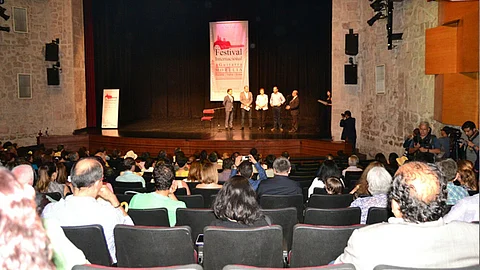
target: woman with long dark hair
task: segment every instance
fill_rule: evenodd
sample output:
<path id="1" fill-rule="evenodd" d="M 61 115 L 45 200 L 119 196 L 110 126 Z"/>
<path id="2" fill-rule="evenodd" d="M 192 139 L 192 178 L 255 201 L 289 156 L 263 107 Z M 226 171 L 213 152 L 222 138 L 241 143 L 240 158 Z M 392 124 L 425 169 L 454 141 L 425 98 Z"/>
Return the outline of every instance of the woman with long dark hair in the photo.
<path id="1" fill-rule="evenodd" d="M 236 228 L 251 227 L 266 226 L 271 225 L 270 219 L 262 214 L 259 206 L 256 200 L 256 194 L 249 182 L 248 179 L 242 176 L 232 176 L 223 186 L 217 195 L 213 207 L 214 212 L 217 218 L 211 225 Z"/>

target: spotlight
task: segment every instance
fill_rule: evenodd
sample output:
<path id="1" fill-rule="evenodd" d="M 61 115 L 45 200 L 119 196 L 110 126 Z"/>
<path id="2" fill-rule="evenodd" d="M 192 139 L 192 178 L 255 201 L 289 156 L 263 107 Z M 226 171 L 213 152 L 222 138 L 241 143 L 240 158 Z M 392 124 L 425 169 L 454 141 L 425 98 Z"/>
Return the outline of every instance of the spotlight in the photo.
<path id="1" fill-rule="evenodd" d="M 379 12 L 375 14 L 372 18 L 367 21 L 367 22 L 369 26 L 373 26 L 373 25 L 377 20 L 385 18 L 385 17 L 382 12 Z"/>
<path id="2" fill-rule="evenodd" d="M 5 21 L 9 20 L 10 16 L 5 14 L 6 9 L 0 6 L 0 17 L 2 17 Z"/>
<path id="3" fill-rule="evenodd" d="M 10 27 L 6 27 L 0 26 L 0 31 L 10 32 Z"/>
<path id="4" fill-rule="evenodd" d="M 374 2 L 370 4 L 370 7 L 376 12 L 378 12 L 384 9 L 385 5 L 386 6 L 384 2 L 383 4 L 383 0 L 375 0 Z"/>

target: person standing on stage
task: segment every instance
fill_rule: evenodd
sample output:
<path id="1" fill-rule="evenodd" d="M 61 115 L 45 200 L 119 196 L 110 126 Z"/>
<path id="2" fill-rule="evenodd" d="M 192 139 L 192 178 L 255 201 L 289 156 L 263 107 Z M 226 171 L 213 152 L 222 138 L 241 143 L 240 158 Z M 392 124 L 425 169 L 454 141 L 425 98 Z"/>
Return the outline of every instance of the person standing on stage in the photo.
<path id="1" fill-rule="evenodd" d="M 261 129 L 265 129 L 265 124 L 266 112 L 268 109 L 268 95 L 264 94 L 264 88 L 260 88 L 259 93 L 260 93 L 256 98 L 256 110 L 258 111 L 260 118 L 260 124 L 258 129 L 261 130 Z"/>
<path id="2" fill-rule="evenodd" d="M 225 129 L 228 130 L 228 129 L 233 130 L 233 106 L 234 98 L 232 94 L 232 90 L 231 88 L 227 90 L 227 94 L 224 99 L 223 104 L 225 108 Z"/>
<path id="3" fill-rule="evenodd" d="M 292 117 L 292 127 L 290 131 L 289 132 L 293 133 L 297 132 L 298 128 L 298 121 L 299 109 L 299 105 L 298 90 L 293 90 L 292 94 L 292 98 L 289 103 L 286 107 L 287 110 L 290 110 L 290 113 Z"/>
<path id="4" fill-rule="evenodd" d="M 270 130 L 274 132 L 276 128 L 277 129 L 281 131 L 279 132 L 284 132 L 281 123 L 281 107 L 285 102 L 286 101 L 282 93 L 279 92 L 277 86 L 273 86 L 273 92 L 270 98 L 270 105 L 273 109 L 274 124 L 272 129 Z"/>
<path id="5" fill-rule="evenodd" d="M 241 111 L 241 130 L 245 129 L 244 128 L 244 122 L 245 114 L 248 113 L 249 125 L 249 129 L 252 129 L 252 109 L 253 97 L 252 93 L 249 92 L 249 88 L 248 86 L 244 86 L 244 91 L 240 93 Z"/>
<path id="6" fill-rule="evenodd" d="M 340 127 L 344 127 L 341 136 L 341 140 L 344 140 L 352 144 L 352 153 L 356 153 L 356 137 L 357 139 L 356 130 L 356 123 L 356 119 L 351 117 L 351 112 L 347 110 L 342 114 L 342 119 L 340 122 Z"/>

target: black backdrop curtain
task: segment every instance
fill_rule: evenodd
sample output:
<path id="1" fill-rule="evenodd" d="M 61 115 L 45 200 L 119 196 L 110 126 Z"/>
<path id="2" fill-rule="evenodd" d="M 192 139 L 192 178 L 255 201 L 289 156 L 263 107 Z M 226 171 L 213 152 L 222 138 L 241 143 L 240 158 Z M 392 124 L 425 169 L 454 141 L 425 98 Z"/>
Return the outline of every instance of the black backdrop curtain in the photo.
<path id="1" fill-rule="evenodd" d="M 213 0 L 140 0 L 136 1 L 116 0 L 92 1 L 93 20 L 96 98 L 97 108 L 101 108 L 103 88 L 120 88 L 120 105 L 119 120 L 121 125 L 145 118 L 192 117 L 201 117 L 203 109 L 221 106 L 220 102 L 210 102 L 209 55 L 209 21 L 249 20 L 250 66 L 250 90 L 256 95 L 260 87 L 264 87 L 267 94 L 271 94 L 273 85 L 277 85 L 285 96 L 290 95 L 293 89 L 298 89 L 301 103 L 301 117 L 309 119 L 319 125 L 322 130 L 329 129 L 325 124 L 329 121 L 316 119 L 325 117 L 321 105 L 315 101 L 320 98 L 324 99 L 331 86 L 331 0 L 306 1 L 298 0 L 251 0 L 235 1 Z M 97 109 L 97 126 L 100 126 L 101 110 Z"/>

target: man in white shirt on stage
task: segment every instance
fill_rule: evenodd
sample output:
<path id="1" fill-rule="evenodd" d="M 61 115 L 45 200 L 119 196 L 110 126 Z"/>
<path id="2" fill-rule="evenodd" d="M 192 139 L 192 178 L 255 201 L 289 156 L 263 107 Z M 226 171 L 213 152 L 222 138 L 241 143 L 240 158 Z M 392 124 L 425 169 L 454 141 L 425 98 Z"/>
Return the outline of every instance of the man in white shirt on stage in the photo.
<path id="1" fill-rule="evenodd" d="M 264 88 L 260 88 L 259 93 L 256 98 L 256 109 L 258 112 L 260 117 L 258 118 L 260 119 L 259 130 L 264 129 L 265 129 L 265 124 L 266 112 L 268 109 L 268 95 L 264 94 Z"/>
<path id="2" fill-rule="evenodd" d="M 252 109 L 253 97 L 252 93 L 249 92 L 249 88 L 248 86 L 244 86 L 244 91 L 240 93 L 241 111 L 241 130 L 245 129 L 244 128 L 244 120 L 246 112 L 248 114 L 249 124 L 249 129 L 252 129 Z"/>
<path id="3" fill-rule="evenodd" d="M 277 129 L 281 131 L 279 132 L 284 132 L 281 123 L 281 107 L 285 102 L 286 101 L 282 93 L 279 92 L 277 86 L 273 86 L 273 92 L 270 99 L 270 105 L 273 109 L 274 124 L 272 129 L 271 130 L 271 131 L 275 131 Z"/>

